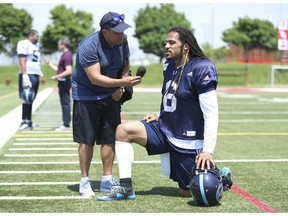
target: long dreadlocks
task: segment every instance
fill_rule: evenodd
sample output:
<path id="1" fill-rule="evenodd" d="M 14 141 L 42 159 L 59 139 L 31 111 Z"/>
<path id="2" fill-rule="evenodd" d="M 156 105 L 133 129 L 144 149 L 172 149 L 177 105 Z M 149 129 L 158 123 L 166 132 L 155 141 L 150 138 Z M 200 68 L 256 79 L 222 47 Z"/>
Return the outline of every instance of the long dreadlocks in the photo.
<path id="1" fill-rule="evenodd" d="M 174 26 L 168 31 L 171 32 L 177 32 L 179 35 L 179 39 L 183 44 L 186 43 L 188 44 L 189 48 L 189 55 L 191 59 L 194 58 L 201 58 L 208 59 L 208 58 L 204 53 L 198 44 L 196 39 L 192 31 L 185 27 L 178 26 Z"/>

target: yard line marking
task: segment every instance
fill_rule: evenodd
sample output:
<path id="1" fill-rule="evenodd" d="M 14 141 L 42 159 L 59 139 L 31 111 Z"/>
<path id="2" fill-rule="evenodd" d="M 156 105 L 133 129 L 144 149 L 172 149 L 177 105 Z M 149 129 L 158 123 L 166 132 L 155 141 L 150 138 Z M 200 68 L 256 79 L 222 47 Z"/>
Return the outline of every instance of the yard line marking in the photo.
<path id="1" fill-rule="evenodd" d="M 247 192 L 242 189 L 236 185 L 234 183 L 231 188 L 233 191 L 247 200 L 261 209 L 265 212 L 270 213 L 275 213 L 279 212 L 275 210 L 269 206 L 268 206 L 260 200 L 254 197 Z"/>
<path id="2" fill-rule="evenodd" d="M 70 157 L 77 156 L 78 158 L 78 154 L 4 154 L 4 157 L 25 157 L 23 158 L 28 157 Z"/>
<path id="3" fill-rule="evenodd" d="M 237 119 L 221 120 L 220 118 L 219 122 L 222 123 L 246 123 L 250 122 L 253 123 L 266 122 L 264 123 L 269 122 L 273 122 L 275 123 L 280 122 L 280 123 L 284 122 L 288 122 L 288 119 Z"/>
<path id="4" fill-rule="evenodd" d="M 48 162 L 0 162 L 0 165 L 66 165 L 79 164 L 79 161 L 52 161 Z M 233 160 L 214 160 L 214 162 L 221 163 L 256 163 L 275 162 L 288 162 L 288 159 L 241 159 L 235 160 L 231 159 Z M 160 164 L 160 160 L 151 160 L 147 161 L 135 161 L 132 163 L 139 164 Z M 102 164 L 102 162 L 100 161 L 92 161 L 91 164 Z M 113 162 L 116 163 L 117 163 L 117 161 Z"/>
<path id="5" fill-rule="evenodd" d="M 1 117 L 0 120 L 0 127 L 1 135 L 0 144 L 0 148 L 17 132 L 19 128 L 19 124 L 18 120 L 21 119 L 21 115 L 22 105 L 19 105 L 19 106 L 12 110 L 7 114 Z M 47 98 L 52 92 L 52 88 L 46 88 L 37 94 L 37 97 L 36 97 L 34 102 L 33 103 L 32 112 L 39 108 L 39 107 Z"/>
<path id="6" fill-rule="evenodd" d="M 0 96 L 0 100 L 8 98 L 16 95 L 19 94 L 18 92 L 15 92 L 5 95 Z"/>
<path id="7" fill-rule="evenodd" d="M 41 128 L 40 128 L 35 129 L 34 127 L 33 131 L 21 131 L 22 134 L 40 134 L 44 133 L 49 134 L 63 134 L 63 132 L 61 131 L 55 131 L 54 129 L 50 129 L 55 127 L 51 126 L 52 127 L 46 126 L 45 127 L 41 126 Z M 64 132 L 67 133 L 67 131 Z M 72 135 L 72 130 L 71 133 Z"/>
<path id="8" fill-rule="evenodd" d="M 0 174 L 56 174 L 61 173 L 59 174 L 68 173 L 80 173 L 80 170 L 39 170 L 37 171 L 0 171 Z"/>
<path id="9" fill-rule="evenodd" d="M 91 199 L 91 197 L 75 196 L 38 196 L 40 197 L 34 196 L 25 197 L 23 196 L 0 196 L 0 200 L 59 200 L 76 199 Z M 41 214 L 42 216 L 42 213 Z"/>
<path id="10" fill-rule="evenodd" d="M 214 160 L 215 162 L 222 163 L 254 163 L 271 162 L 288 162 L 288 159 L 241 159 L 235 160 L 231 159 L 233 160 Z"/>
<path id="11" fill-rule="evenodd" d="M 75 146 L 75 143 L 71 142 L 36 142 L 32 143 L 30 142 L 28 143 L 14 143 L 11 145 L 20 146 L 35 146 L 40 145 L 38 146 L 45 145 L 49 145 L 47 146 L 52 145 L 71 145 Z"/>
<path id="12" fill-rule="evenodd" d="M 71 148 L 73 147 L 69 148 L 50 148 L 52 147 L 46 148 L 41 147 L 37 148 L 32 148 L 26 147 L 28 148 L 9 148 L 9 151 L 67 151 L 65 150 L 72 151 L 76 151 L 79 149 L 77 148 Z"/>
<path id="13" fill-rule="evenodd" d="M 219 132 L 218 135 L 221 136 L 288 136 L 288 133 L 286 132 Z"/>
<path id="14" fill-rule="evenodd" d="M 52 134 L 42 133 L 32 134 L 34 133 L 31 133 L 27 134 L 15 134 L 14 137 L 72 137 L 72 133 L 59 133 L 55 134 L 57 133 Z"/>
<path id="15" fill-rule="evenodd" d="M 219 114 L 227 114 L 231 115 L 229 114 L 249 115 L 253 115 L 258 114 L 256 115 L 260 114 L 259 115 L 265 114 L 274 115 L 279 114 L 281 115 L 288 114 L 288 111 L 225 111 L 221 112 L 220 110 Z"/>
<path id="16" fill-rule="evenodd" d="M 64 138 L 58 137 L 60 138 L 16 138 L 16 141 L 48 141 L 52 140 L 56 141 L 54 140 L 59 141 L 71 141 L 74 139 L 70 138 Z"/>
<path id="17" fill-rule="evenodd" d="M 244 136 L 249 135 L 254 136 L 252 135 L 267 136 L 273 135 L 278 136 L 287 136 L 288 134 L 288 132 L 218 132 L 218 135 L 223 136 L 229 136 L 236 135 L 234 136 L 246 135 Z M 61 141 L 67 140 L 65 141 L 71 140 L 71 141 L 73 140 L 72 136 L 71 138 L 60 138 L 62 137 L 56 138 L 43 138 L 39 137 L 39 138 L 16 138 L 17 141 L 47 141 L 52 140 Z M 288 118 L 287 120 L 284 120 L 278 119 L 277 122 L 288 122 Z M 220 120 L 220 122 L 224 121 L 229 122 L 235 122 L 232 120 Z M 268 120 L 261 120 L 257 122 L 272 122 Z M 246 122 L 256 122 L 258 121 L 256 120 L 247 120 Z M 40 136 L 44 136 L 45 137 L 50 135 L 52 134 L 43 134 Z M 30 134 L 26 134 L 25 137 L 29 136 L 30 137 L 32 135 Z M 240 121 L 244 122 L 243 120 L 237 120 L 237 122 L 241 122 Z M 38 133 L 37 136 L 39 136 Z M 23 133 L 22 135 L 24 135 Z M 59 135 L 61 135 L 60 133 Z M 58 136 L 57 134 L 56 136 Z M 236 123 L 236 120 L 235 121 Z"/>
<path id="18" fill-rule="evenodd" d="M 79 182 L 2 182 L 1 184 L 0 182 L 0 186 L 16 186 L 33 185 L 68 185 L 79 184 Z"/>
<path id="19" fill-rule="evenodd" d="M 0 165 L 66 165 L 79 164 L 79 161 L 66 161 L 56 162 L 53 161 L 49 162 L 0 162 Z M 139 164 L 160 164 L 160 161 L 156 160 L 152 160 L 150 161 L 135 161 L 132 163 Z M 102 164 L 102 162 L 100 161 L 92 161 L 91 164 Z M 116 163 L 117 163 L 117 161 L 113 162 Z"/>
<path id="20" fill-rule="evenodd" d="M 288 114 L 288 111 L 223 111 L 221 112 L 220 110 L 219 114 L 225 115 L 227 114 L 231 115 L 235 114 L 240 115 L 261 115 L 265 114 L 270 115 L 274 115 L 279 114 L 284 115 Z M 144 111 L 146 112 L 141 111 L 137 112 L 137 111 L 130 112 L 132 111 L 124 111 L 120 113 L 124 115 L 140 115 L 138 114 L 144 115 L 148 113 L 157 113 L 160 111 Z"/>

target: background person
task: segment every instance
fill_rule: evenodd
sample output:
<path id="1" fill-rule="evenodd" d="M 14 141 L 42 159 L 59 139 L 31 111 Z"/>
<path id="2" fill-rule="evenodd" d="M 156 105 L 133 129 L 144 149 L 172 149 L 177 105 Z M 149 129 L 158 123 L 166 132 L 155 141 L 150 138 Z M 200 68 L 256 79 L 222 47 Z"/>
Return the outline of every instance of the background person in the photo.
<path id="1" fill-rule="evenodd" d="M 41 58 L 39 44 L 38 45 L 39 38 L 39 34 L 37 30 L 31 29 L 28 34 L 26 39 L 18 42 L 17 47 L 17 53 L 19 60 L 19 95 L 21 98 L 21 94 L 24 88 L 33 88 L 36 97 L 38 91 L 39 85 L 39 77 L 43 75 L 41 69 L 41 64 L 40 66 Z M 32 108 L 33 102 L 30 104 L 22 103 L 22 120 L 20 126 L 20 130 L 28 129 L 33 130 L 32 113 Z"/>
<path id="2" fill-rule="evenodd" d="M 116 186 L 112 188 L 109 194 L 96 197 L 98 200 L 105 201 L 124 199 L 135 199 L 135 194 L 132 184 L 132 165 L 134 158 L 133 142 L 145 147 L 149 155 L 161 154 L 166 156 L 166 160 L 162 160 L 161 164 L 169 177 L 178 183 L 181 197 L 190 197 L 189 184 L 189 177 L 193 166 L 197 162 L 197 168 L 201 167 L 203 170 L 205 166 L 210 170 L 210 162 L 215 166 L 213 159 L 213 153 L 216 145 L 218 124 L 218 106 L 216 90 L 218 79 L 217 70 L 215 66 L 205 55 L 199 46 L 195 37 L 189 29 L 182 27 L 174 27 L 170 29 L 165 41 L 166 57 L 166 61 L 164 64 L 164 78 L 162 90 L 162 100 L 159 116 L 147 114 L 141 122 L 126 121 L 118 126 L 116 132 L 116 154 L 118 163 L 120 180 L 120 186 Z"/>
<path id="3" fill-rule="evenodd" d="M 120 184 L 112 176 L 112 170 L 115 153 L 115 135 L 116 127 L 121 123 L 120 114 L 120 100 L 123 94 L 123 86 L 133 86 L 141 82 L 141 76 L 132 77 L 127 75 L 130 67 L 129 58 L 130 52 L 124 31 L 131 26 L 124 22 L 125 16 L 114 12 L 109 12 L 103 16 L 100 22 L 101 30 L 94 33 L 88 36 L 81 41 L 78 47 L 75 68 L 72 74 L 72 96 L 74 101 L 73 106 L 73 141 L 79 143 L 78 151 L 81 174 L 81 179 L 79 187 L 79 193 L 83 196 L 95 196 L 89 175 L 90 166 L 93 156 L 93 151 L 95 143 L 101 145 L 101 157 L 103 168 L 103 172 L 100 187 L 100 192 L 110 191 L 111 187 Z M 122 70 L 121 78 L 117 78 L 119 70 Z"/>
<path id="4" fill-rule="evenodd" d="M 70 103 L 71 99 L 70 100 L 71 94 L 70 96 L 71 82 L 71 78 L 73 63 L 73 54 L 69 49 L 70 45 L 70 41 L 65 38 L 63 38 L 58 41 L 58 50 L 63 53 L 59 61 L 58 65 L 53 65 L 55 64 L 51 63 L 49 59 L 45 58 L 44 59 L 46 64 L 48 64 L 53 70 L 57 72 L 57 75 L 53 76 L 52 77 L 53 80 L 58 81 L 58 84 L 60 101 L 62 109 L 62 119 L 63 123 L 60 127 L 55 129 L 57 131 L 65 131 L 70 129 L 71 115 L 71 107 Z"/>

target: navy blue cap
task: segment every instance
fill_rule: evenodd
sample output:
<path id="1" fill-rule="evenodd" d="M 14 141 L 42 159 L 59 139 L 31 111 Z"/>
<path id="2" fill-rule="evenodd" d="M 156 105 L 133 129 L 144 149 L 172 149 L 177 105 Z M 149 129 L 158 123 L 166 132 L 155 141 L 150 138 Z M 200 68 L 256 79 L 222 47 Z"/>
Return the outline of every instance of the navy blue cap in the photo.
<path id="1" fill-rule="evenodd" d="M 124 22 L 125 17 L 122 13 L 121 15 L 117 13 L 113 12 L 107 12 L 102 18 L 99 24 L 102 29 L 110 29 L 115 32 L 120 33 L 124 32 L 126 29 L 131 27 L 131 26 Z"/>

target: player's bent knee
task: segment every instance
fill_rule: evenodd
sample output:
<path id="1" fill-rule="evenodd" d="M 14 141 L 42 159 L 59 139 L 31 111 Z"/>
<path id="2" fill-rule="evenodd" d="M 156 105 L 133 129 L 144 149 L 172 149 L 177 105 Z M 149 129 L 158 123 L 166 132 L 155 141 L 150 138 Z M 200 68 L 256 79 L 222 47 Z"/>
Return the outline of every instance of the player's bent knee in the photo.
<path id="1" fill-rule="evenodd" d="M 129 134 L 129 126 L 127 126 L 127 122 L 126 124 L 125 122 L 117 126 L 116 133 L 116 140 L 121 141 L 128 141 L 127 138 Z"/>

